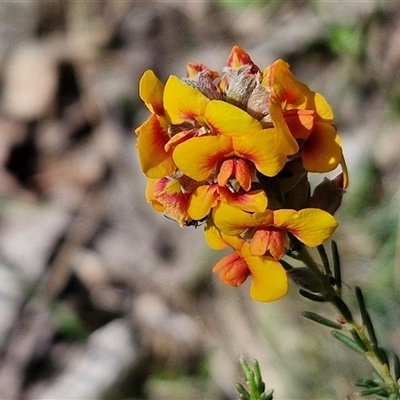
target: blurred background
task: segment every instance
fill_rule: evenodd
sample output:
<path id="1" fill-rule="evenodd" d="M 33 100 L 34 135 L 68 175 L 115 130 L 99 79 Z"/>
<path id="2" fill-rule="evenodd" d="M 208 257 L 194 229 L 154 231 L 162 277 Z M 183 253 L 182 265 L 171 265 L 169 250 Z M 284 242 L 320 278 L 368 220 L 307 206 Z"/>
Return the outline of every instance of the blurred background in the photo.
<path id="1" fill-rule="evenodd" d="M 400 351 L 399 273 L 400 79 L 400 3 L 391 1 L 153 1 L 37 1 L 0 2 L 0 399 L 71 399 L 226 400 L 236 398 L 234 384 L 243 380 L 238 365 L 239 355 L 259 360 L 267 386 L 276 389 L 276 399 L 353 399 L 352 379 L 371 375 L 361 356 L 351 354 L 332 338 L 328 329 L 301 318 L 301 310 L 315 310 L 335 320 L 332 308 L 301 298 L 293 284 L 287 297 L 269 305 L 250 301 L 247 283 L 237 290 L 223 285 L 210 270 L 222 254 L 207 249 L 201 228 L 183 228 L 152 210 L 144 199 L 145 179 L 138 167 L 133 129 L 149 116 L 138 98 L 138 82 L 145 69 L 153 69 L 163 82 L 171 74 L 184 77 L 186 62 L 194 60 L 220 72 L 233 45 L 241 45 L 261 69 L 280 57 L 290 63 L 293 73 L 315 91 L 321 92 L 332 106 L 350 171 L 350 186 L 337 217 L 341 225 L 335 236 L 342 259 L 345 297 L 352 303 L 354 284 L 362 286 L 383 346 Z"/>

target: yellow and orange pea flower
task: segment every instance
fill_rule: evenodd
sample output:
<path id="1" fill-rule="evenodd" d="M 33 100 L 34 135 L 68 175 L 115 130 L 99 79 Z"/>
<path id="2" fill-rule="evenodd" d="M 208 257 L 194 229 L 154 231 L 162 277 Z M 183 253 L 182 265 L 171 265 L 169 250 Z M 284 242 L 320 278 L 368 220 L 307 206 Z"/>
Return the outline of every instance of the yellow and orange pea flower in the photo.
<path id="1" fill-rule="evenodd" d="M 178 150 L 178 154 L 173 158 L 174 148 L 181 143 L 193 138 L 216 136 L 246 137 L 246 143 L 234 143 L 226 138 L 220 139 L 207 139 L 223 157 L 238 156 L 252 161 L 251 156 L 260 157 L 260 153 L 267 153 L 265 148 L 256 150 L 248 147 L 255 143 L 253 131 L 264 131 L 266 146 L 273 142 L 273 152 L 280 155 L 275 157 L 275 167 L 265 172 L 268 177 L 284 165 L 286 157 L 301 152 L 305 169 L 311 172 L 329 172 L 341 164 L 345 174 L 343 183 L 347 187 L 347 173 L 339 138 L 332 123 L 333 113 L 323 97 L 295 79 L 291 73 L 288 64 L 280 59 L 265 69 L 262 75 L 248 56 L 240 47 L 235 46 L 228 59 L 228 65 L 218 88 L 213 82 L 219 75 L 201 64 L 188 63 L 188 78 L 181 80 L 174 76 L 169 77 L 165 87 L 151 71 L 146 71 L 140 82 L 140 96 L 153 115 L 136 131 L 139 135 L 138 142 L 139 157 L 143 172 L 150 178 L 160 178 L 172 173 L 177 160 L 188 168 L 182 156 L 182 152 L 191 150 L 199 144 L 199 140 Z M 198 171 L 190 171 L 189 176 L 196 180 L 200 173 L 203 180 L 210 169 L 202 165 L 202 174 Z M 247 123 L 250 117 L 248 113 L 260 119 L 251 127 Z M 209 150 L 207 160 L 199 154 L 205 164 L 212 164 Z M 226 102 L 237 104 L 241 107 L 233 106 Z M 235 130 L 235 125 L 238 120 L 240 124 Z M 245 132 L 242 128 L 253 128 Z M 220 115 L 227 111 L 231 111 L 226 115 Z M 194 161 L 189 169 L 193 170 Z M 225 127 L 223 121 L 229 122 Z M 244 115 L 240 116 L 242 110 Z"/>
<path id="2" fill-rule="evenodd" d="M 318 209 L 267 209 L 268 201 L 265 189 L 260 188 L 257 176 L 276 177 L 289 160 L 298 159 L 307 172 L 329 172 L 341 165 L 343 172 L 343 188 L 347 186 L 347 171 L 339 138 L 332 122 L 333 114 L 328 104 L 320 94 L 312 91 L 291 74 L 288 64 L 280 59 L 262 72 L 239 46 L 235 46 L 229 56 L 220 81 L 214 82 L 220 75 L 202 64 L 188 63 L 186 78 L 169 77 L 165 85 L 150 71 L 146 71 L 140 81 L 139 94 L 152 115 L 136 131 L 138 136 L 137 145 L 141 169 L 149 179 L 145 196 L 155 209 L 175 219 L 181 226 L 207 217 L 206 238 L 212 248 L 217 238 L 221 247 L 232 246 L 234 253 L 220 261 L 214 269 L 225 283 L 237 286 L 252 274 L 251 297 L 261 301 L 271 301 L 283 296 L 287 290 L 286 273 L 278 260 L 284 255 L 286 232 L 290 232 L 309 247 L 317 246 L 329 238 L 338 224 L 330 214 Z"/>
<path id="3" fill-rule="evenodd" d="M 262 212 L 249 213 L 226 204 L 222 203 L 213 208 L 213 218 L 208 221 L 205 232 L 207 243 L 214 249 L 223 249 L 229 245 L 234 251 L 220 260 L 213 268 L 213 272 L 218 273 L 221 280 L 225 283 L 232 286 L 240 286 L 251 274 L 252 280 L 250 291 L 251 297 L 255 300 L 264 302 L 277 300 L 287 294 L 288 286 L 286 272 L 278 260 L 283 257 L 285 253 L 286 233 L 289 232 L 306 245 L 313 247 L 320 245 L 331 236 L 338 224 L 333 216 L 321 209 L 303 209 L 299 211 L 282 209 L 278 210 L 266 210 Z M 250 238 L 250 243 L 246 240 Z"/>
<path id="4" fill-rule="evenodd" d="M 145 123 L 136 130 L 139 136 L 137 144 L 142 171 L 151 179 L 160 179 L 166 184 L 165 176 L 170 176 L 167 192 L 160 192 L 163 183 L 151 184 L 148 193 L 148 200 L 160 210 L 182 223 L 188 220 L 187 214 L 177 218 L 178 209 L 183 213 L 184 203 L 188 204 L 187 213 L 193 215 L 192 219 L 200 219 L 208 214 L 216 199 L 222 197 L 224 201 L 255 211 L 260 209 L 259 202 L 262 194 L 258 191 L 254 193 L 234 193 L 223 189 L 231 178 L 235 178 L 246 192 L 250 191 L 254 173 L 250 170 L 255 168 L 265 175 L 274 176 L 281 170 L 286 161 L 286 157 L 274 151 L 274 139 L 273 128 L 264 129 L 258 121 L 239 108 L 219 100 L 210 100 L 195 89 L 185 84 L 175 77 L 170 77 L 164 89 L 152 72 L 147 72 L 142 79 L 141 84 L 145 88 L 140 94 L 150 110 L 156 110 Z M 188 192 L 187 188 L 172 185 L 176 171 L 202 184 L 202 189 L 197 189 L 190 207 L 181 192 Z M 218 164 L 221 164 L 216 179 L 220 188 L 215 187 L 210 179 L 214 173 Z M 174 126 L 176 134 L 171 137 L 167 133 Z M 194 204 L 198 204 L 200 209 L 196 210 Z M 202 203 L 195 200 L 202 197 Z M 161 106 L 161 94 L 163 98 L 163 106 Z M 182 95 L 176 98 L 177 92 Z"/>
<path id="5" fill-rule="evenodd" d="M 288 64 L 282 60 L 278 60 L 263 70 L 263 85 L 269 87 L 271 91 L 269 102 L 269 109 L 270 117 L 278 132 L 276 146 L 288 155 L 300 150 L 304 168 L 310 172 L 324 173 L 332 171 L 340 164 L 344 173 L 344 188 L 348 186 L 347 168 L 345 162 L 339 137 L 335 127 L 332 123 L 333 119 L 333 114 L 329 105 L 321 94 L 312 91 L 304 84 L 300 82 L 291 74 Z"/>
<path id="6" fill-rule="evenodd" d="M 326 241 L 333 233 L 339 224 L 332 215 L 325 211 L 315 208 L 305 208 L 298 211 L 290 209 L 283 209 L 273 210 L 267 209 L 261 212 L 249 213 L 221 202 L 213 211 L 213 220 L 216 227 L 226 235 L 231 236 L 241 235 L 246 231 L 251 230 L 246 236 L 251 238 L 250 247 L 250 253 L 253 255 L 264 255 L 268 252 L 272 257 L 278 260 L 285 254 L 285 238 L 286 232 L 290 232 L 294 236 L 301 242 L 310 247 L 315 247 Z"/>
<path id="7" fill-rule="evenodd" d="M 211 248 L 218 250 L 229 246 L 233 249 L 232 253 L 224 257 L 217 263 L 213 269 L 213 273 L 219 273 L 219 277 L 222 282 L 231 286 L 240 286 L 250 275 L 251 279 L 250 294 L 252 299 L 262 302 L 268 302 L 277 300 L 286 295 L 288 290 L 288 278 L 286 272 L 280 263 L 270 256 L 255 256 L 250 253 L 250 245 L 246 240 L 239 236 L 230 236 L 226 235 L 217 229 L 212 220 L 208 220 L 206 224 L 205 233 L 207 242 Z"/>

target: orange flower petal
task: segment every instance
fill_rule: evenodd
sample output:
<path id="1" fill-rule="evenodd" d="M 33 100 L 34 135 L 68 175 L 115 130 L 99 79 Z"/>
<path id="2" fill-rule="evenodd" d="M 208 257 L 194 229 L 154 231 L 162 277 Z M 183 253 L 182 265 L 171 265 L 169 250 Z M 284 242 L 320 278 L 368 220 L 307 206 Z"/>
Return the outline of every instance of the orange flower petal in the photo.
<path id="1" fill-rule="evenodd" d="M 233 174 L 234 172 L 234 160 L 235 159 L 231 158 L 223 161 L 220 167 L 219 172 L 217 178 L 218 185 L 222 187 L 226 185 Z"/>
<path id="2" fill-rule="evenodd" d="M 183 142 L 189 138 L 194 136 L 197 131 L 195 130 L 185 130 L 178 133 L 171 137 L 169 141 L 166 143 L 164 147 L 165 151 L 169 151 L 173 149 L 174 147 Z"/>
<path id="3" fill-rule="evenodd" d="M 187 212 L 188 208 L 188 198 L 189 196 L 181 191 L 181 187 L 179 181 L 166 177 L 159 179 L 149 179 L 146 189 L 146 198 L 148 202 L 152 204 L 155 209 L 174 219 L 183 227 L 187 221 L 191 220 Z"/>
<path id="4" fill-rule="evenodd" d="M 271 177 L 278 174 L 285 164 L 286 160 L 286 156 L 283 154 L 276 151 L 275 146 L 275 138 L 276 132 L 274 128 L 270 128 L 255 132 L 248 135 L 233 138 L 233 145 L 236 155 L 249 160 L 253 162 L 257 170 L 263 174 Z"/>
<path id="5" fill-rule="evenodd" d="M 254 301 L 267 302 L 278 300 L 287 294 L 288 290 L 288 280 L 286 272 L 280 263 L 272 258 L 265 256 L 252 256 L 250 253 L 249 244 L 245 243 L 240 251 L 243 259 L 246 263 L 252 274 L 252 281 L 250 289 L 250 295 Z"/>
<path id="6" fill-rule="evenodd" d="M 257 229 L 253 236 L 251 240 L 250 247 L 250 254 L 253 256 L 263 256 L 267 252 L 269 239 L 269 231 L 266 229 L 258 228 L 260 229 Z"/>
<path id="7" fill-rule="evenodd" d="M 326 241 L 333 233 L 339 224 L 332 215 L 325 211 L 315 208 L 307 208 L 299 211 L 293 210 L 280 209 L 273 212 L 274 226 L 284 229 L 290 232 L 302 242 L 310 247 L 315 247 Z"/>
<path id="8" fill-rule="evenodd" d="M 177 146 L 173 152 L 173 158 L 178 168 L 185 174 L 193 179 L 200 181 L 208 179 L 213 171 L 218 161 L 228 156 L 232 155 L 233 151 L 231 138 L 227 136 L 203 136 L 199 137 L 191 138 Z"/>
<path id="9" fill-rule="evenodd" d="M 311 92 L 307 87 L 307 86 L 298 81 L 290 71 L 289 66 L 285 61 L 279 59 L 263 71 L 263 85 L 270 87 L 272 91 L 273 98 L 284 105 L 285 109 L 294 108 L 304 108 L 307 98 L 306 96 Z"/>
<path id="10" fill-rule="evenodd" d="M 190 62 L 188 63 L 187 64 L 187 77 L 192 79 L 196 79 L 200 74 L 204 74 L 211 81 L 215 80 L 219 75 L 218 72 L 210 70 L 206 65 L 200 63 L 196 63 Z"/>
<path id="11" fill-rule="evenodd" d="M 234 69 L 238 69 L 243 66 L 246 65 L 252 65 L 252 69 L 249 71 L 254 74 L 258 72 L 260 70 L 259 69 L 254 63 L 251 59 L 249 55 L 239 46 L 234 46 L 232 49 L 227 61 L 227 66 L 232 68 Z"/>
<path id="12" fill-rule="evenodd" d="M 342 162 L 343 158 L 342 150 L 339 139 L 334 126 L 328 123 L 315 122 L 314 127 L 305 144 L 302 153 L 303 164 L 305 169 L 310 172 L 318 172 L 320 173 L 329 172 L 333 170 Z"/>
<path id="13" fill-rule="evenodd" d="M 273 100 L 271 100 L 269 106 L 269 110 L 270 116 L 274 125 L 276 134 L 275 139 L 274 147 L 276 151 L 285 155 L 291 155 L 296 153 L 299 149 L 298 145 L 291 132 L 289 128 L 285 119 L 283 111 L 280 104 Z"/>
<path id="14" fill-rule="evenodd" d="M 240 158 L 231 158 L 223 161 L 220 168 L 217 178 L 218 184 L 220 186 L 225 186 L 228 182 L 231 177 L 235 177 L 240 186 L 246 191 L 250 190 L 252 182 L 252 179 L 249 166 L 245 160 Z"/>
<path id="15" fill-rule="evenodd" d="M 268 250 L 273 258 L 277 260 L 281 259 L 285 254 L 284 235 L 282 231 L 274 228 L 270 227 L 265 229 L 258 229 L 254 234 L 250 244 L 250 253 L 253 255 L 264 255 L 266 252 Z"/>
<path id="16" fill-rule="evenodd" d="M 247 113 L 241 109 L 233 105 L 220 100 L 211 100 L 208 104 L 204 114 L 207 123 L 215 134 L 234 136 L 248 135 L 255 131 L 258 131 L 262 129 L 262 124 Z"/>
<path id="17" fill-rule="evenodd" d="M 194 121 L 196 120 L 202 122 L 205 110 L 210 100 L 199 91 L 183 83 L 180 79 L 175 76 L 170 76 L 167 81 L 165 86 L 163 99 L 164 101 L 164 106 L 166 113 L 172 124 L 180 124 L 186 121 Z"/>
<path id="18" fill-rule="evenodd" d="M 149 110 L 154 113 L 160 116 L 164 116 L 163 97 L 164 85 L 156 76 L 152 70 L 147 70 L 142 76 L 139 83 L 139 93 L 140 97 L 144 102 Z"/>
<path id="19" fill-rule="evenodd" d="M 235 176 L 237 180 L 240 185 L 245 191 L 249 191 L 251 187 L 252 181 L 250 170 L 246 160 L 239 158 L 235 160 Z"/>
<path id="20" fill-rule="evenodd" d="M 169 139 L 167 132 L 167 127 L 168 125 L 164 118 L 157 117 L 157 114 L 152 114 L 145 123 L 140 126 L 139 131 L 139 135 L 137 141 L 137 145 L 139 156 L 140 165 L 143 172 L 148 178 L 160 178 L 173 173 L 177 169 L 172 158 L 172 151 L 165 152 L 164 147 Z"/>
<path id="21" fill-rule="evenodd" d="M 292 109 L 284 112 L 284 118 L 287 125 L 291 134 L 295 138 L 307 139 L 312 129 L 314 124 L 315 112 L 311 110 L 296 110 Z"/>
<path id="22" fill-rule="evenodd" d="M 233 252 L 222 259 L 216 264 L 212 271 L 215 272 L 220 272 L 219 277 L 221 281 L 228 285 L 236 287 L 241 285 L 247 278 L 249 276 L 250 272 L 246 264 L 241 257 L 237 252 Z"/>

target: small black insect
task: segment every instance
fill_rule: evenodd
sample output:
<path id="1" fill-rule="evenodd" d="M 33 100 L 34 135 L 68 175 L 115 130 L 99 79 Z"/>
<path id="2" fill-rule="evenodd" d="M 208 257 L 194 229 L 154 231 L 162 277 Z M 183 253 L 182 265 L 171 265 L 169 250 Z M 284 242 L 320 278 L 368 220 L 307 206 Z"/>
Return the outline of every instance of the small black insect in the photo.
<path id="1" fill-rule="evenodd" d="M 192 226 L 196 228 L 202 225 L 206 220 L 209 216 L 208 214 L 207 216 L 206 216 L 199 220 L 195 220 L 187 221 L 184 223 L 184 226 L 187 227 Z M 172 218 L 167 215 L 164 214 L 165 217 L 170 220 L 175 221 L 177 221 L 176 220 Z"/>
<path id="2" fill-rule="evenodd" d="M 208 215 L 203 218 L 199 220 L 193 220 L 185 222 L 185 226 L 194 226 L 194 228 L 196 228 L 200 226 L 205 222 L 208 217 Z"/>

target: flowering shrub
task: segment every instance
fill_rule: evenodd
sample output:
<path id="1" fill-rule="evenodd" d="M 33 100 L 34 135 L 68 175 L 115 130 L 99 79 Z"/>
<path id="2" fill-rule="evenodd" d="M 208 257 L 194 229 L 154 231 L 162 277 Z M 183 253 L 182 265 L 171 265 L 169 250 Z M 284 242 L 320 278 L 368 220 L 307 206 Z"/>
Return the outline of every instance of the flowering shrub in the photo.
<path id="1" fill-rule="evenodd" d="M 187 63 L 187 77 L 181 79 L 171 75 L 164 85 L 150 69 L 144 73 L 140 81 L 139 93 L 152 115 L 135 131 L 138 136 L 137 146 L 141 168 L 148 179 L 146 198 L 154 209 L 177 221 L 182 226 L 204 224 L 207 243 L 214 249 L 232 248 L 232 252 L 217 263 L 213 269 L 224 283 L 234 286 L 240 286 L 249 276 L 252 280 L 250 294 L 255 301 L 274 301 L 284 296 L 288 289 L 288 277 L 299 276 L 292 271 L 287 275 L 287 264 L 281 261 L 283 256 L 291 252 L 299 243 L 311 247 L 319 246 L 331 237 L 338 224 L 333 215 L 339 205 L 348 181 L 346 166 L 339 138 L 333 122 L 333 113 L 323 96 L 311 90 L 292 75 L 286 62 L 278 60 L 262 71 L 240 47 L 234 46 L 221 75 L 200 63 Z M 325 179 L 311 191 L 308 173 L 325 173 L 335 170 L 340 165 L 343 172 L 332 180 Z"/>

